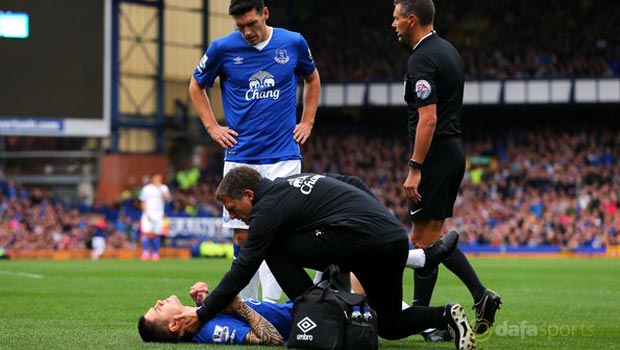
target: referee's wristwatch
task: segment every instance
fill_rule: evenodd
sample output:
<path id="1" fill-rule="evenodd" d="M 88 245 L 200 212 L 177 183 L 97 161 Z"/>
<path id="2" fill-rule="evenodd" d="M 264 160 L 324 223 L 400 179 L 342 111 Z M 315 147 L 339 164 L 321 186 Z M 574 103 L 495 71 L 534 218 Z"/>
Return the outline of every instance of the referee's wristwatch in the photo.
<path id="1" fill-rule="evenodd" d="M 408 167 L 414 169 L 421 170 L 423 165 L 423 164 L 412 159 L 409 159 L 408 163 Z"/>

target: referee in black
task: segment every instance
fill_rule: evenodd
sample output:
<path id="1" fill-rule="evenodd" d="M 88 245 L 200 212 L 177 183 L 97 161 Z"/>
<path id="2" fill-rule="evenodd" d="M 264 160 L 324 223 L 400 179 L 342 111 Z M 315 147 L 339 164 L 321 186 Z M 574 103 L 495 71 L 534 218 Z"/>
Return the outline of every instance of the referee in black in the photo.
<path id="1" fill-rule="evenodd" d="M 208 320 L 227 306 L 252 277 L 263 260 L 267 262 L 276 279 L 289 298 L 293 300 L 314 284 L 304 268 L 323 270 L 330 264 L 337 264 L 342 272 L 354 272 L 366 292 L 369 304 L 377 313 L 378 335 L 387 339 L 401 339 L 429 328 L 450 329 L 454 335 L 457 349 L 474 349 L 475 337 L 462 305 L 452 303 L 439 307 L 413 306 L 401 311 L 402 293 L 402 278 L 408 254 L 407 236 L 399 221 L 374 197 L 359 179 L 340 175 L 301 174 L 273 180 L 265 179 L 255 170 L 246 166 L 233 169 L 226 175 L 218 187 L 216 194 L 233 218 L 237 218 L 249 224 L 248 237 L 228 272 L 199 308 L 177 315 L 175 319 L 193 327 Z M 425 250 L 427 264 L 437 265 L 440 261 L 437 252 L 431 254 L 432 247 L 441 247 L 443 240 Z"/>
<path id="2" fill-rule="evenodd" d="M 403 185 L 406 196 L 409 201 L 409 212 L 414 227 L 409 239 L 419 247 L 426 247 L 440 237 L 444 220 L 453 215 L 453 208 L 465 170 L 465 155 L 461 135 L 461 115 L 464 85 L 464 64 L 460 55 L 451 43 L 439 36 L 433 28 L 435 8 L 432 0 L 395 0 L 392 26 L 400 42 L 413 48 L 408 60 L 405 81 L 405 98 L 408 108 L 408 132 L 412 142 L 412 154 L 408 164 L 408 175 Z M 476 333 L 484 334 L 494 322 L 495 314 L 501 303 L 499 295 L 483 286 L 471 265 L 461 250 L 457 248 L 450 257 L 443 262 L 446 267 L 462 280 L 472 294 L 476 311 Z M 429 275 L 422 276 L 420 271 L 414 271 L 414 305 L 428 306 L 437 278 L 437 268 Z M 446 340 L 446 333 L 428 331 L 424 338 L 431 341 Z"/>

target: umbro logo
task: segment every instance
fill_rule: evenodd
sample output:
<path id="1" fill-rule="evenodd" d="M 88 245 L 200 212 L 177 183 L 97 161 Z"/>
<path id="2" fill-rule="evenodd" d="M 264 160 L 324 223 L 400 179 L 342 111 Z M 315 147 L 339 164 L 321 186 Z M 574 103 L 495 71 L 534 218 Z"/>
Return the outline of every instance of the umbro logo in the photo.
<path id="1" fill-rule="evenodd" d="M 306 333 L 313 329 L 317 327 L 317 324 L 312 320 L 308 317 L 307 316 L 297 323 L 297 327 L 304 333 Z"/>
<path id="2" fill-rule="evenodd" d="M 310 331 L 316 328 L 316 323 L 309 318 L 311 317 L 305 316 L 301 321 L 297 322 L 297 327 L 304 334 L 298 334 L 296 335 L 295 339 L 303 341 L 313 341 L 315 337 L 311 334 L 306 334 Z"/>
<path id="3" fill-rule="evenodd" d="M 308 341 L 312 342 L 313 340 L 313 335 L 306 333 L 313 329 L 317 327 L 317 324 L 313 321 L 307 316 L 297 323 L 297 327 L 304 333 L 302 334 L 297 334 L 295 338 L 299 341 Z"/>
<path id="4" fill-rule="evenodd" d="M 238 56 L 234 58 L 233 57 L 233 61 L 235 65 L 238 65 L 243 64 L 244 60 L 244 58 L 239 56 Z"/>

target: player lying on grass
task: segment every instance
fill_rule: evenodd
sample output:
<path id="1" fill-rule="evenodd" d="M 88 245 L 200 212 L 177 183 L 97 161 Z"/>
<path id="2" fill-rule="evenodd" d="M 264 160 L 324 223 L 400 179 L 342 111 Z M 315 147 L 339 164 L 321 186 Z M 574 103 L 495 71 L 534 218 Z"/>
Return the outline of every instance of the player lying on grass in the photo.
<path id="1" fill-rule="evenodd" d="M 290 333 L 290 329 L 292 302 L 277 304 L 252 300 L 242 300 L 237 296 L 225 310 L 196 330 L 185 327 L 182 320 L 174 320 L 173 316 L 182 312 L 186 309 L 195 307 L 183 305 L 175 294 L 165 299 L 159 300 L 139 319 L 138 328 L 142 340 L 146 342 L 185 342 L 208 343 L 272 345 L 281 345 Z M 209 292 L 207 284 L 203 282 L 197 282 L 190 289 L 190 296 L 197 304 L 201 304 Z"/>
<path id="2" fill-rule="evenodd" d="M 185 342 L 208 343 L 265 345 L 281 345 L 289 336 L 291 329 L 291 312 L 293 303 L 289 301 L 283 304 L 276 304 L 254 300 L 242 300 L 237 296 L 233 301 L 224 311 L 204 324 L 198 329 L 190 329 L 183 324 L 183 320 L 174 320 L 173 316 L 195 307 L 183 305 L 175 294 L 165 299 L 159 300 L 139 319 L 138 330 L 143 342 Z M 433 268 L 453 252 L 458 240 L 458 234 L 450 232 L 428 248 L 411 250 L 409 255 L 414 257 L 408 266 L 412 268 Z M 209 293 L 208 285 L 203 282 L 197 282 L 190 289 L 189 295 L 196 304 L 200 305 Z"/>

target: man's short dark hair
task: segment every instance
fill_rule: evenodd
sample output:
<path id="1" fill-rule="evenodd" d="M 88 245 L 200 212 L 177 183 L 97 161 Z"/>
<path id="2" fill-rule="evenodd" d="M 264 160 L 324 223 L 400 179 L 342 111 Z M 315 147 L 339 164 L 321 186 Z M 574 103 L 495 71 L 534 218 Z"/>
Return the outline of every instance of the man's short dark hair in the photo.
<path id="1" fill-rule="evenodd" d="M 151 322 L 147 321 L 144 315 L 139 319 L 138 326 L 138 330 L 141 337 L 144 342 L 178 343 L 178 335 L 173 332 L 169 330 L 168 325 L 165 321 L 161 322 Z"/>
<path id="2" fill-rule="evenodd" d="M 435 12 L 435 8 L 433 0 L 394 0 L 394 5 L 401 4 L 401 14 L 405 16 L 412 13 L 416 15 L 420 23 L 420 25 L 425 26 L 433 24 Z"/>
<path id="3" fill-rule="evenodd" d="M 234 16 L 240 16 L 254 9 L 260 13 L 265 6 L 263 0 L 231 0 L 229 8 L 229 15 Z"/>
<path id="4" fill-rule="evenodd" d="M 216 196 L 218 200 L 222 201 L 224 196 L 227 196 L 232 199 L 240 199 L 243 195 L 244 190 L 248 189 L 255 191 L 258 184 L 262 178 L 261 174 L 257 171 L 247 166 L 243 166 L 232 169 L 228 172 L 220 183 L 216 191 Z"/>

